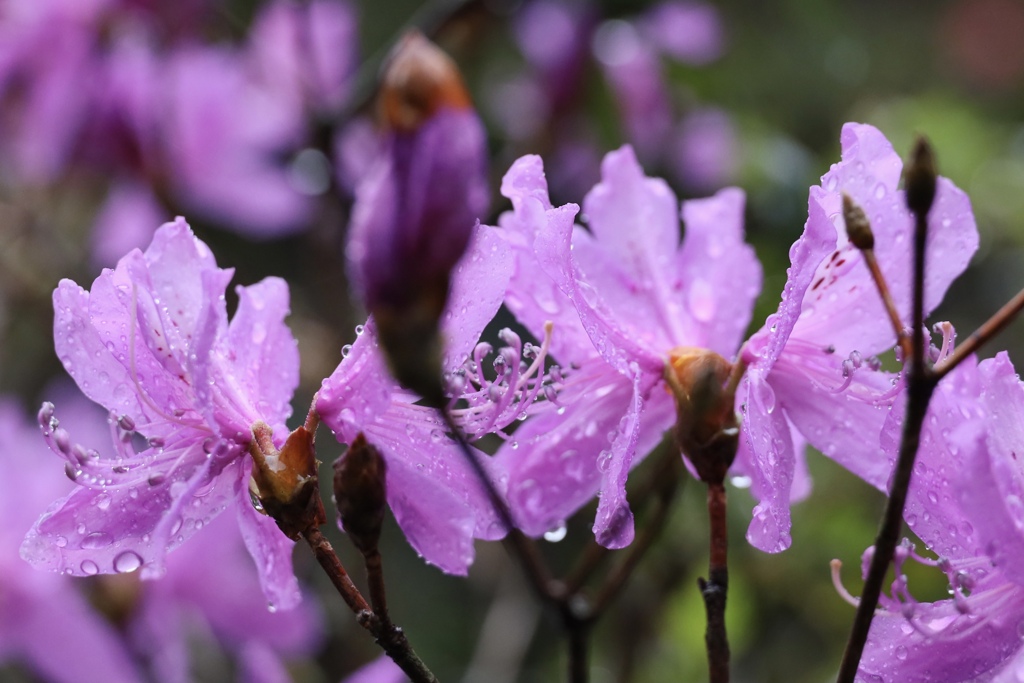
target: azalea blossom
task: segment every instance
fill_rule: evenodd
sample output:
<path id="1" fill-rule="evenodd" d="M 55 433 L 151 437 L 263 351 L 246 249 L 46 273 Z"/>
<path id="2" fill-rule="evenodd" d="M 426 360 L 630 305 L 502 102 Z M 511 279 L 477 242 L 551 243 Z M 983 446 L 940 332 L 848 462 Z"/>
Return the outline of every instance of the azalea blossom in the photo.
<path id="1" fill-rule="evenodd" d="M 896 551 L 897 578 L 889 595 L 882 596 L 859 669 L 864 680 L 896 680 L 910 683 L 1017 682 L 1024 664 L 1020 625 L 1024 619 L 1024 577 L 1020 563 L 1024 555 L 1024 519 L 1021 501 L 1024 494 L 1024 475 L 1018 458 L 1024 446 L 1021 418 L 1024 413 L 1024 389 L 1006 353 L 982 362 L 970 357 L 940 383 L 929 405 L 904 518 L 937 559 L 923 556 L 907 540 Z M 910 560 L 932 566 L 947 576 L 951 598 L 931 603 L 917 601 L 901 566 Z M 903 405 L 902 399 L 894 408 L 883 432 L 883 444 L 889 458 L 894 460 L 899 447 Z"/>
<path id="2" fill-rule="evenodd" d="M 509 496 L 527 531 L 543 534 L 600 490 L 601 494 L 594 531 L 601 544 L 619 548 L 633 540 L 632 515 L 625 497 L 625 482 L 636 453 L 646 453 L 675 421 L 673 401 L 662 381 L 666 363 L 676 347 L 702 347 L 731 358 L 738 348 L 760 286 L 761 269 L 742 232 L 743 192 L 731 188 L 708 199 L 685 202 L 681 211 L 687 234 L 680 245 L 678 202 L 663 180 L 645 177 L 630 146 L 606 155 L 602 168 L 602 181 L 585 197 L 583 209 L 589 229 L 573 225 L 578 206 L 551 207 L 540 159 L 526 156 L 515 163 L 506 176 L 501 191 L 513 201 L 514 211 L 501 219 L 516 254 L 516 271 L 505 303 L 535 335 L 543 319 L 555 322 L 550 355 L 567 367 L 577 366 L 559 392 L 568 404 L 563 412 L 529 420 L 516 434 L 516 441 L 525 446 L 521 455 L 506 448 L 497 456 L 509 472 Z"/>
<path id="3" fill-rule="evenodd" d="M 759 500 L 746 538 L 762 551 L 777 552 L 790 546 L 790 506 L 794 478 L 803 446 L 794 429 L 821 451 L 881 490 L 886 486 L 892 463 L 882 453 L 879 438 L 887 408 L 901 391 L 894 375 L 882 371 L 877 356 L 894 347 L 897 338 L 860 252 L 848 241 L 842 217 L 842 194 L 847 194 L 864 210 L 874 232 L 876 256 L 903 321 L 908 321 L 911 302 L 911 257 L 913 221 L 898 187 L 903 163 L 880 131 L 868 125 L 849 123 L 842 130 L 842 157 L 810 192 L 808 217 L 804 232 L 790 250 L 791 265 L 779 308 L 747 342 L 741 355 L 748 368 L 736 397 L 744 422 L 736 468 L 753 478 L 752 492 Z M 934 206 L 929 214 L 925 290 L 925 314 L 937 307 L 949 285 L 966 267 L 979 242 L 968 198 L 948 180 L 940 177 Z"/>
<path id="4" fill-rule="evenodd" d="M 217 268 L 213 255 L 181 218 L 160 228 L 146 252 L 135 250 L 120 260 L 115 270 L 105 269 L 88 291 L 65 279 L 54 292 L 54 339 L 57 356 L 85 395 L 108 410 L 112 445 L 99 450 L 74 443 L 52 404 L 44 404 L 38 418 L 50 449 L 64 460 L 66 475 L 80 486 L 47 510 L 25 538 L 21 556 L 36 566 L 73 575 L 139 571 L 145 579 L 163 575 L 165 554 L 186 540 L 230 507 L 257 567 L 267 598 L 278 607 L 292 607 L 299 597 L 290 559 L 292 542 L 251 504 L 249 489 L 251 462 L 247 455 L 252 425 L 260 420 L 273 427 L 276 441 L 283 444 L 291 397 L 299 379 L 297 344 L 283 321 L 289 310 L 286 283 L 273 277 L 248 287 L 238 287 L 239 306 L 229 325 L 224 292 L 234 271 Z"/>

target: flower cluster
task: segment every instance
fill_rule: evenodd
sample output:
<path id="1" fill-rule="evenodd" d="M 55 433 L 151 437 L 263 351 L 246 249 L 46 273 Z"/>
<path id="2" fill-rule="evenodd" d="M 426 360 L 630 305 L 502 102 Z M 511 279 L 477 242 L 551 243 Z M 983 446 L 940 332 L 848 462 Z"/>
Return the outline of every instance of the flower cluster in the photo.
<path id="1" fill-rule="evenodd" d="M 691 406 L 679 396 L 679 377 L 690 368 L 714 368 L 700 380 L 729 386 L 721 424 L 739 448 L 731 473 L 747 481 L 757 502 L 747 536 L 755 547 L 775 553 L 791 545 L 789 506 L 809 490 L 803 455 L 808 443 L 879 489 L 886 488 L 899 443 L 905 375 L 878 360 L 899 341 L 859 247 L 846 236 L 843 204 L 859 206 L 872 229 L 875 253 L 903 327 L 909 327 L 913 220 L 899 186 L 902 164 L 886 139 L 874 127 L 849 123 L 842 131 L 842 157 L 810 192 L 806 228 L 790 252 L 791 265 L 778 309 L 744 342 L 762 279 L 758 259 L 743 237 L 744 194 L 734 187 L 681 205 L 663 180 L 647 177 L 629 145 L 606 155 L 599 182 L 578 205 L 553 206 L 540 157 L 522 157 L 506 173 L 500 191 L 513 204 L 494 227 L 476 225 L 464 202 L 478 206 L 480 145 L 447 151 L 429 143 L 429 129 L 409 139 L 427 146 L 416 159 L 468 161 L 472 168 L 450 176 L 450 195 L 436 195 L 437 173 L 420 171 L 392 144 L 358 197 L 353 252 L 370 291 L 371 316 L 317 394 L 313 409 L 342 444 L 371 443 L 386 463 L 386 500 L 411 545 L 429 562 L 450 573 L 465 574 L 474 557 L 474 539 L 500 539 L 512 524 L 529 535 L 544 535 L 598 495 L 594 535 L 607 548 L 628 546 L 635 532 L 625 486 L 630 472 Z M 238 290 L 239 307 L 229 324 L 223 292 L 232 273 L 217 268 L 208 249 L 180 219 L 161 228 L 147 251 L 133 251 L 85 290 L 65 280 L 54 293 L 56 353 L 84 393 L 108 410 L 113 454 L 75 444 L 50 403 L 38 415 L 44 438 L 78 487 L 39 518 L 23 544 L 22 555 L 36 565 L 74 575 L 140 571 L 144 578 L 163 574 L 166 554 L 231 507 L 270 601 L 290 607 L 297 599 L 288 539 L 253 507 L 248 454 L 256 424 L 270 425 L 275 444 L 283 443 L 298 371 L 296 343 L 282 321 L 289 310 L 286 285 L 275 278 Z M 863 672 L 893 680 L 961 681 L 986 672 L 1015 675 L 1024 592 L 1019 563 L 1024 486 L 1018 463 L 1024 390 L 1006 356 L 979 363 L 971 358 L 940 384 L 926 426 L 905 521 L 940 559 L 929 560 L 906 543 L 897 554 L 897 580 L 876 624 Z M 381 332 L 386 287 L 416 275 L 417 258 L 439 267 L 436 323 L 444 346 L 438 372 L 447 405 L 404 388 L 387 369 L 392 353 Z M 967 196 L 941 178 L 928 222 L 924 308 L 932 312 L 978 246 L 978 237 Z M 931 605 L 915 602 L 899 567 L 911 559 L 935 565 L 949 577 L 953 599 Z M 498 348 L 480 337 L 504 305 L 521 327 L 501 329 Z M 929 359 L 940 363 L 954 350 L 953 329 L 946 323 Z M 955 665 L 942 658 L 952 641 L 972 650 Z M 401 220 L 393 212 L 398 193 L 419 199 Z M 677 433 L 691 470 L 707 479 L 707 470 Z M 414 247 L 438 228 L 437 254 Z M 389 334 L 402 325 L 403 315 L 388 318 Z"/>

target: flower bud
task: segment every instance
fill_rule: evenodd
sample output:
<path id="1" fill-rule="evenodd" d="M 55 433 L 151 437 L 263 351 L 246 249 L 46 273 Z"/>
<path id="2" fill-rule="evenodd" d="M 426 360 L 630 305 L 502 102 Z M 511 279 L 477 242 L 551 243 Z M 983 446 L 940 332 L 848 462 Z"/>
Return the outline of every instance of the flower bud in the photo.
<path id="1" fill-rule="evenodd" d="M 474 226 L 489 204 L 484 129 L 471 104 L 460 75 L 450 58 L 418 33 L 410 33 L 399 43 L 387 64 L 382 79 L 379 107 L 383 131 L 382 151 L 356 192 L 347 254 L 354 277 L 376 322 L 380 341 L 397 381 L 429 398 L 441 397 L 439 321 L 448 298 L 450 273 L 467 248 Z"/>
<path id="2" fill-rule="evenodd" d="M 275 448 L 272 441 L 272 430 L 266 423 L 258 422 L 252 426 L 254 439 L 250 449 L 254 463 L 252 474 L 256 487 L 256 493 L 265 512 L 274 519 L 283 532 L 292 539 L 296 539 L 311 526 L 318 526 L 326 522 L 326 517 L 319 494 L 318 477 L 313 434 L 303 426 L 291 432 L 280 452 Z"/>
<path id="3" fill-rule="evenodd" d="M 705 349 L 678 347 L 671 352 L 665 370 L 665 378 L 676 403 L 677 417 L 675 435 L 680 448 L 693 465 L 702 481 L 708 484 L 721 483 L 737 454 L 739 429 L 734 410 L 734 392 L 725 390 L 733 366 L 718 354 Z"/>
<path id="4" fill-rule="evenodd" d="M 925 137 L 919 137 L 912 152 L 910 165 L 905 169 L 904 180 L 906 202 L 911 211 L 920 216 L 926 215 L 932 206 L 936 193 L 937 178 L 936 161 L 933 149 Z"/>
<path id="5" fill-rule="evenodd" d="M 870 223 L 862 208 L 853 201 L 848 194 L 843 193 L 843 216 L 849 241 L 859 250 L 869 250 L 874 248 L 874 237 Z"/>
<path id="6" fill-rule="evenodd" d="M 334 497 L 343 527 L 361 553 L 367 554 L 376 550 L 382 527 L 386 505 L 386 463 L 377 449 L 366 441 L 364 435 L 360 433 L 346 451 L 334 464 Z"/>

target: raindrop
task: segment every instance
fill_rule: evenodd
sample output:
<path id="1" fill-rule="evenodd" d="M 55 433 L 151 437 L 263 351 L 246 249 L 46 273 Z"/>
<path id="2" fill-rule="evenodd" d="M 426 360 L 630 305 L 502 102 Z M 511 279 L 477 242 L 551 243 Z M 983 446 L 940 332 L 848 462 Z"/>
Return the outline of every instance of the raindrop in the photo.
<path id="1" fill-rule="evenodd" d="M 544 533 L 543 537 L 546 541 L 554 543 L 559 542 L 565 538 L 567 534 L 567 527 L 564 521 L 560 521 L 555 527 Z"/>
<path id="2" fill-rule="evenodd" d="M 90 560 L 86 560 L 81 563 L 80 567 L 83 574 L 90 576 L 97 574 L 99 572 L 99 568 L 97 564 Z"/>
<path id="3" fill-rule="evenodd" d="M 114 541 L 110 534 L 103 532 L 94 532 L 85 537 L 79 546 L 84 549 L 99 549 L 107 547 Z"/>
<path id="4" fill-rule="evenodd" d="M 733 486 L 739 489 L 746 489 L 751 487 L 752 483 L 751 477 L 743 475 L 739 475 L 737 476 L 733 476 L 730 480 Z"/>
<path id="5" fill-rule="evenodd" d="M 142 563 L 142 559 L 136 552 L 128 550 L 120 554 L 115 557 L 113 565 L 116 572 L 121 573 L 130 573 L 138 570 Z"/>

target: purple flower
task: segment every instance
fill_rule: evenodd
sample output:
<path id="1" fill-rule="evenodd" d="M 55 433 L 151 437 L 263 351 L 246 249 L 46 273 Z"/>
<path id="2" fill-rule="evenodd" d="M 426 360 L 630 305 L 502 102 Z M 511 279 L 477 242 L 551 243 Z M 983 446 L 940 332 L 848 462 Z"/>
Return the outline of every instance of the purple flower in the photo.
<path id="1" fill-rule="evenodd" d="M 661 3 L 649 10 L 638 22 L 646 37 L 665 53 L 677 60 L 696 65 L 702 65 L 718 59 L 724 51 L 724 31 L 718 11 L 713 5 L 697 2 L 675 0 Z"/>
<path id="2" fill-rule="evenodd" d="M 77 576 L 140 570 L 144 579 L 163 575 L 165 554 L 186 540 L 223 511 L 233 507 L 245 542 L 254 558 L 268 599 L 278 607 L 292 607 L 299 598 L 290 558 L 292 544 L 270 519 L 255 511 L 249 495 L 251 424 L 261 420 L 273 426 L 279 444 L 285 439 L 290 398 L 299 378 L 297 345 L 283 321 L 288 312 L 287 284 L 275 277 L 237 290 L 240 302 L 233 320 L 228 324 L 224 292 L 233 271 L 218 269 L 207 246 L 195 238 L 183 219 L 161 226 L 146 252 L 135 250 L 122 259 L 114 270 L 104 270 L 88 291 L 65 279 L 54 292 L 56 353 L 85 395 L 108 410 L 114 452 L 107 454 L 73 443 L 48 403 L 38 417 L 50 449 L 64 459 L 67 476 L 80 485 L 69 495 L 52 505 L 29 533 L 22 548 L 23 557 L 36 566 Z"/>
<path id="3" fill-rule="evenodd" d="M 1018 680 L 1024 658 L 1019 628 L 1024 616 L 1024 503 L 1024 477 L 1017 459 L 1024 446 L 1021 417 L 1024 413 L 1024 388 L 1005 352 L 980 363 L 970 357 L 939 384 L 929 407 L 905 513 L 906 523 L 939 558 L 921 557 L 907 541 L 896 552 L 897 578 L 890 595 L 882 595 L 881 610 L 876 613 L 859 672 L 865 680 L 896 680 L 908 683 L 950 683 L 968 681 L 1007 683 Z M 934 567 L 946 574 L 952 599 L 923 604 L 914 599 L 901 565 L 910 559 Z M 899 444 L 904 400 L 894 407 L 882 436 L 886 454 L 894 460 Z"/>
<path id="4" fill-rule="evenodd" d="M 316 410 L 341 443 L 351 443 L 361 431 L 387 462 L 387 499 L 397 521 L 412 546 L 429 562 L 450 573 L 465 574 L 473 559 L 473 538 L 493 539 L 503 536 L 505 531 L 473 470 L 449 435 L 435 410 L 415 404 L 418 396 L 400 388 L 389 373 L 377 341 L 376 324 L 372 318 L 358 329 L 355 343 L 343 349 L 343 361 L 321 387 L 316 402 Z M 484 381 L 482 364 L 490 351 L 489 346 L 476 344 L 482 331 L 498 310 L 505 292 L 511 265 L 508 250 L 491 228 L 478 228 L 469 249 L 453 272 L 451 297 L 441 319 L 446 348 L 443 364 L 454 401 L 460 398 L 466 406 L 452 411 L 471 439 L 498 430 L 516 419 L 542 389 L 536 383 L 538 368 L 521 357 L 528 355 L 515 335 L 504 334 L 510 349 L 501 349 L 492 362 L 499 375 L 494 381 Z"/>
<path id="5" fill-rule="evenodd" d="M 865 210 L 875 235 L 875 253 L 904 321 L 910 316 L 912 220 L 898 187 L 902 163 L 880 131 L 864 124 L 847 124 L 842 131 L 842 160 L 823 177 L 821 186 L 811 187 L 808 218 L 803 234 L 790 250 L 791 264 L 779 309 L 747 343 L 741 357 L 750 365 L 736 398 L 744 419 L 737 469 L 753 478 L 753 493 L 759 500 L 746 538 L 758 548 L 776 553 L 791 543 L 789 505 L 799 446 L 793 437 L 793 427 L 814 446 L 876 487 L 885 488 L 891 464 L 882 454 L 878 439 L 888 406 L 899 392 L 893 375 L 880 371 L 876 355 L 894 347 L 896 337 L 859 251 L 848 242 L 841 216 L 842 193 L 846 193 Z M 979 242 L 968 198 L 949 181 L 940 178 L 936 202 L 929 216 L 925 308 L 929 313 L 939 303 L 951 281 L 964 270 Z"/>
<path id="6" fill-rule="evenodd" d="M 234 655 L 240 663 L 240 680 L 255 683 L 292 680 L 285 672 L 282 660 L 312 655 L 321 642 L 322 617 L 312 602 L 304 601 L 294 609 L 269 611 L 265 606 L 258 576 L 253 567 L 237 524 L 222 515 L 167 559 L 167 573 L 161 580 L 146 583 L 132 617 L 130 635 L 133 646 L 149 663 L 157 680 L 168 683 L 191 681 L 196 677 L 190 670 L 189 640 L 199 633 L 207 640 L 216 640 L 224 650 Z"/>
<path id="7" fill-rule="evenodd" d="M 561 363 L 574 367 L 557 395 L 566 410 L 530 420 L 516 434 L 516 440 L 527 445 L 522 456 L 505 449 L 498 457 L 509 472 L 509 495 L 521 524 L 532 534 L 548 530 L 601 489 L 595 532 L 600 543 L 619 548 L 633 539 L 632 515 L 625 497 L 625 481 L 638 449 L 644 454 L 675 420 L 673 401 L 663 384 L 663 373 L 671 352 L 679 346 L 704 347 L 731 358 L 740 344 L 760 284 L 761 270 L 751 248 L 742 242 L 743 193 L 726 189 L 711 198 L 686 202 L 681 210 L 687 233 L 680 245 L 677 199 L 662 180 L 645 177 L 629 146 L 606 155 L 602 168 L 602 181 L 586 196 L 583 209 L 589 229 L 573 225 L 577 206 L 551 207 L 540 159 L 526 156 L 515 163 L 503 182 L 502 192 L 513 200 L 514 211 L 501 219 L 516 254 L 516 269 L 505 303 L 534 335 L 544 320 L 554 321 L 550 353 Z"/>
<path id="8" fill-rule="evenodd" d="M 21 560 L 18 550 L 24 534 L 31 526 L 39 510 L 67 491 L 71 484 L 49 466 L 46 449 L 37 432 L 13 401 L 0 398 L 0 521 L 0 577 L 0 663 L 13 661 L 22 663 L 42 680 L 58 683 L 134 683 L 142 681 L 117 631 L 90 606 L 68 577 L 38 571 Z"/>
<path id="9" fill-rule="evenodd" d="M 248 57 L 241 52 L 196 47 L 180 49 L 169 56 L 161 69 L 164 86 L 158 112 L 173 189 L 187 204 L 243 233 L 267 238 L 295 231 L 303 226 L 310 209 L 309 200 L 290 183 L 286 167 L 277 160 L 283 152 L 295 149 L 303 139 L 302 123 L 297 102 L 248 76 Z"/>
<path id="10" fill-rule="evenodd" d="M 305 4 L 281 0 L 276 0 L 263 6 L 250 29 L 250 61 L 264 84 L 280 97 L 291 99 L 299 106 L 313 112 L 333 112 L 345 103 L 357 56 L 357 42 L 355 10 L 349 3 L 336 0 L 318 0 Z"/>
<path id="11" fill-rule="evenodd" d="M 648 159 L 658 158 L 663 149 L 663 141 L 670 136 L 673 120 L 673 114 L 659 56 L 651 44 L 645 40 L 634 24 L 621 20 L 608 20 L 596 30 L 593 43 L 594 54 L 603 69 L 621 112 L 623 126 L 628 140 L 636 147 L 641 158 Z"/>

